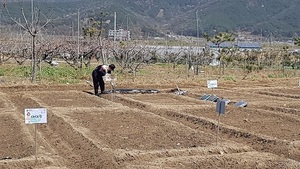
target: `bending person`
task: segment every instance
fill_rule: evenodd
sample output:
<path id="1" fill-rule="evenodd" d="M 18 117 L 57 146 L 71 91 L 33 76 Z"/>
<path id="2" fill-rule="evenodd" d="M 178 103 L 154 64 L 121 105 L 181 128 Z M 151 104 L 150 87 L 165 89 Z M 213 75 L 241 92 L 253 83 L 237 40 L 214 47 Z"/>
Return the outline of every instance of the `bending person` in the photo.
<path id="1" fill-rule="evenodd" d="M 95 68 L 92 73 L 93 82 L 94 90 L 95 95 L 99 95 L 98 91 L 99 89 L 99 85 L 100 87 L 101 92 L 100 94 L 106 93 L 105 92 L 105 84 L 103 78 L 106 74 L 111 74 L 111 71 L 114 71 L 115 67 L 115 65 L 113 64 L 108 65 L 110 66 L 104 65 L 100 65 Z"/>

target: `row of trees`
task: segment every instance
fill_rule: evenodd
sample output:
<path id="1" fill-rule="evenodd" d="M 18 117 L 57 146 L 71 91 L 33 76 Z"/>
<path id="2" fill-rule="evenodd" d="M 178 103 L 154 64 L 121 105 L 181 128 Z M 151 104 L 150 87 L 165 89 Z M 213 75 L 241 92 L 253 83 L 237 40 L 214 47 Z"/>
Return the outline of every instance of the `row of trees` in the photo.
<path id="1" fill-rule="evenodd" d="M 259 50 L 244 50 L 242 51 L 235 47 L 235 46 L 227 48 L 221 48 L 220 45 L 224 42 L 234 42 L 235 40 L 234 34 L 225 32 L 221 32 L 211 37 L 207 34 L 204 34 L 205 39 L 213 43 L 218 46 L 218 51 L 219 55 L 218 58 L 219 62 L 220 74 L 223 75 L 224 73 L 224 67 L 231 65 L 240 65 L 243 69 L 245 73 L 245 77 L 253 71 L 257 71 L 261 70 L 265 67 L 280 67 L 283 73 L 285 72 L 285 68 L 290 67 L 293 69 L 300 69 L 300 53 L 295 51 L 290 51 L 288 45 L 283 45 L 280 47 L 267 47 L 263 49 Z M 294 44 L 300 47 L 300 38 L 294 38 Z"/>
<path id="2" fill-rule="evenodd" d="M 89 67 L 93 58 L 100 63 L 106 63 L 112 61 L 117 63 L 120 70 L 135 73 L 148 64 L 157 63 L 169 63 L 175 70 L 178 64 L 186 64 L 188 73 L 192 67 L 197 75 L 202 67 L 209 66 L 214 58 L 209 48 L 187 47 L 178 47 L 175 49 L 170 46 L 150 46 L 146 44 L 130 42 L 119 42 L 115 44 L 103 38 L 99 44 L 99 39 L 88 37 L 80 40 L 80 46 L 78 54 L 78 46 L 76 38 L 51 36 L 47 36 L 37 35 L 38 39 L 35 46 L 36 48 L 35 53 L 37 66 L 44 62 L 54 65 L 55 61 L 63 61 L 75 69 L 78 70 L 84 67 Z M 290 67 L 294 69 L 300 68 L 300 55 L 296 52 L 290 52 L 288 46 L 284 46 L 280 48 L 268 48 L 261 50 L 253 51 L 249 50 L 241 51 L 236 48 L 218 48 L 218 56 L 220 75 L 224 75 L 225 68 L 229 66 L 238 67 L 243 69 L 246 75 L 254 71 L 259 71 L 266 67 L 278 67 L 284 72 L 285 68 Z M 27 60 L 32 59 L 32 47 L 30 44 L 31 40 L 30 36 L 14 37 L 15 35 L 12 34 L 1 37 L 5 38 L 0 46 L 1 52 L 0 63 L 12 60 L 21 65 Z M 220 44 L 226 41 L 225 39 L 215 42 L 212 36 L 210 41 L 216 44 Z"/>
<path id="3" fill-rule="evenodd" d="M 102 38 L 103 28 L 103 21 L 107 14 L 103 13 L 98 14 L 90 20 L 89 24 L 82 29 L 82 34 L 75 39 L 74 37 L 52 36 L 43 35 L 41 32 L 45 26 L 52 21 L 46 18 L 41 12 L 37 10 L 32 18 L 32 22 L 28 21 L 22 8 L 23 22 L 18 21 L 11 17 L 11 19 L 25 31 L 21 36 L 17 37 L 13 35 L 2 36 L 0 63 L 13 59 L 19 64 L 24 64 L 25 61 L 29 59 L 32 61 L 32 82 L 36 81 L 36 71 L 38 66 L 43 62 L 54 65 L 55 60 L 64 61 L 76 70 L 85 67 L 89 67 L 93 58 L 105 65 L 110 60 L 117 62 L 122 71 L 129 71 L 135 74 L 137 70 L 148 64 L 158 62 L 171 63 L 174 70 L 177 64 L 186 64 L 187 74 L 192 67 L 195 74 L 198 74 L 201 67 L 209 65 L 214 59 L 209 48 L 205 48 L 198 50 L 199 47 L 182 47 L 176 50 L 165 50 L 169 47 L 150 47 L 146 44 L 142 43 L 128 42 L 113 42 Z M 299 53 L 289 53 L 287 45 L 280 49 L 253 51 L 240 51 L 236 48 L 220 48 L 220 44 L 227 41 L 235 41 L 233 33 L 221 32 L 211 37 L 205 33 L 206 40 L 218 45 L 220 75 L 224 74 L 225 67 L 230 66 L 237 66 L 243 68 L 246 75 L 251 72 L 260 70 L 267 66 L 271 66 L 275 63 L 282 66 L 283 73 L 285 67 L 289 66 L 293 68 L 300 68 L 300 62 Z M 300 38 L 295 38 L 295 44 L 300 45 Z M 41 20 L 41 16 L 45 17 L 42 24 Z"/>

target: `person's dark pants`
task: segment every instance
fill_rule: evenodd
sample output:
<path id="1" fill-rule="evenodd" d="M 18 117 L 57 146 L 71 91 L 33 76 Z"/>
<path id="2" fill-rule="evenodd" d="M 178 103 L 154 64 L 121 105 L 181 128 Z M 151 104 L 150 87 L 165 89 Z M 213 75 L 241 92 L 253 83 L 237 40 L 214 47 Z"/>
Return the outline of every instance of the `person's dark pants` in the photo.
<path id="1" fill-rule="evenodd" d="M 98 95 L 99 85 L 100 87 L 101 93 L 104 93 L 105 89 L 105 84 L 102 77 L 100 78 L 98 78 L 94 76 L 91 77 L 93 77 L 93 81 L 94 91 L 95 95 Z"/>
<path id="2" fill-rule="evenodd" d="M 105 84 L 103 78 L 100 78 L 99 80 L 100 90 L 101 88 L 101 93 L 104 93 L 105 89 Z"/>

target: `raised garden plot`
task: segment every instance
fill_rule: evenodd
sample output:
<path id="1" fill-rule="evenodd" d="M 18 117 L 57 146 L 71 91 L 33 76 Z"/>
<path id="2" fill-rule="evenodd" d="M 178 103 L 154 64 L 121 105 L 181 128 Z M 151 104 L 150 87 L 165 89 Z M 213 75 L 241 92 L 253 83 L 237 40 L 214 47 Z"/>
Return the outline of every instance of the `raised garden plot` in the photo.
<path id="1" fill-rule="evenodd" d="M 109 104 L 109 103 L 101 101 L 102 100 L 98 97 L 94 95 L 89 94 L 79 91 L 77 91 L 73 90 L 75 91 L 53 91 L 49 93 L 50 92 L 29 92 L 32 96 L 40 100 L 48 106 L 55 107 L 96 107 L 105 106 Z"/>
<path id="2" fill-rule="evenodd" d="M 0 138 L 1 142 L 0 147 L 0 160 L 7 159 L 17 159 L 27 157 L 33 155 L 34 155 L 34 146 L 33 148 L 34 143 L 32 140 L 28 140 L 28 136 L 23 132 L 22 127 L 18 121 L 18 120 L 13 117 L 10 113 L 5 113 L 7 114 L 0 114 L 0 123 L 1 133 Z"/>
<path id="3" fill-rule="evenodd" d="M 294 141 L 296 140 L 300 140 L 300 131 L 299 129 L 300 119 L 287 116 L 283 114 L 279 113 L 272 113 L 271 111 L 259 110 L 248 108 L 242 108 L 230 106 L 226 107 L 225 115 L 221 115 L 221 123 L 224 124 L 246 130 L 253 133 L 260 134 L 273 137 L 284 140 Z M 201 109 L 187 109 L 183 112 L 187 113 L 192 114 L 196 116 L 208 118 L 215 120 L 218 120 L 218 115 L 216 111 L 215 107 L 208 107 Z"/>
<path id="4" fill-rule="evenodd" d="M 74 126 L 81 128 L 85 128 L 84 130 L 92 137 L 104 144 L 113 149 L 126 149 L 151 150 L 170 149 L 207 146 L 213 144 L 215 139 L 213 136 L 197 131 L 182 125 L 165 119 L 148 112 L 140 110 L 131 109 L 124 107 L 119 108 L 94 111 L 81 110 L 64 113 L 64 118 Z"/>

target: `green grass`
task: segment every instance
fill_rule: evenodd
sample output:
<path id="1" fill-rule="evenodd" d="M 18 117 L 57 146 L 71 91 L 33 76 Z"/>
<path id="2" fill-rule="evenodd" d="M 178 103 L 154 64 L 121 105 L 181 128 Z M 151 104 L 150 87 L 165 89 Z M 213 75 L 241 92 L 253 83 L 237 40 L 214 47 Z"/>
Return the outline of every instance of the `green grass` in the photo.
<path id="1" fill-rule="evenodd" d="M 236 82 L 236 77 L 232 76 L 226 76 L 224 77 L 223 77 L 225 81 L 231 81 Z"/>
<path id="2" fill-rule="evenodd" d="M 17 77 L 30 77 L 31 73 L 31 67 L 29 66 L 20 66 L 4 65 L 6 66 L 1 66 L 0 69 L 0 76 L 4 76 Z"/>
<path id="3" fill-rule="evenodd" d="M 186 65 L 177 65 L 175 70 L 171 66 L 171 64 L 161 63 L 163 64 L 156 64 L 148 65 L 140 69 L 136 73 L 136 77 L 133 77 L 133 74 L 128 72 L 124 71 L 117 67 L 117 69 L 114 73 L 118 80 L 118 83 L 126 83 L 130 81 L 134 78 L 134 82 L 143 81 L 143 83 L 148 83 L 145 81 L 149 81 L 152 83 L 154 78 L 158 81 L 165 79 L 180 79 L 180 78 L 193 81 L 196 79 L 201 81 L 202 80 L 208 78 L 210 79 L 219 77 L 219 73 L 212 68 L 208 67 L 203 68 L 203 72 L 205 72 L 195 76 L 192 71 L 189 71 L 189 75 L 192 75 L 187 79 Z M 51 66 L 47 64 L 43 64 L 41 68 L 37 67 L 37 72 L 36 81 L 41 82 L 51 83 L 58 84 L 75 84 L 84 82 L 87 80 L 91 80 L 91 74 L 96 65 L 89 67 L 85 67 L 81 69 L 76 70 L 67 64 L 61 64 L 56 67 Z M 21 80 L 27 81 L 31 79 L 32 72 L 31 74 L 32 69 L 30 64 L 22 65 L 22 66 L 14 64 L 2 64 L 0 67 L 0 78 L 5 79 L 9 79 L 9 81 L 17 81 Z M 298 70 L 287 70 L 283 73 L 282 71 L 278 71 L 278 69 L 268 69 L 266 70 L 261 70 L 259 74 L 255 73 L 250 74 L 247 78 L 253 81 L 260 80 L 263 75 L 269 78 L 276 78 L 299 77 L 300 73 Z M 222 76 L 220 80 L 231 82 L 236 82 L 243 78 L 244 74 L 242 70 L 239 71 L 228 68 L 226 71 L 226 76 Z"/>
<path id="4" fill-rule="evenodd" d="M 55 67 L 48 65 L 43 65 L 41 69 L 37 68 L 37 75 L 36 79 L 50 82 L 59 83 L 65 84 L 70 83 L 72 84 L 80 82 L 81 80 L 85 80 L 90 79 L 92 70 L 93 68 L 90 67 L 76 70 L 73 68 L 69 66 L 65 65 L 61 65 L 57 67 Z M 32 70 L 31 66 L 16 66 L 6 65 L 0 67 L 0 76 L 14 77 L 17 78 L 31 78 L 31 74 Z"/>

